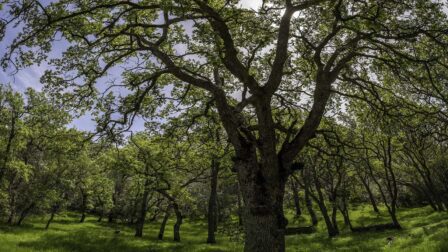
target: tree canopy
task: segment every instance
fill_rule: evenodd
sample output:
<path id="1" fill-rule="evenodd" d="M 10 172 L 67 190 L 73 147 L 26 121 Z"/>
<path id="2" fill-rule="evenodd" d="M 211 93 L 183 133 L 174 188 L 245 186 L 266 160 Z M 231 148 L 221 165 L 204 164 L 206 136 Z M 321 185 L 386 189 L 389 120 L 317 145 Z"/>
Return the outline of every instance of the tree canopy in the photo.
<path id="1" fill-rule="evenodd" d="M 2 178 L 13 163 L 16 149 L 28 152 L 42 151 L 57 143 L 53 135 L 74 134 L 81 139 L 83 134 L 64 129 L 70 117 L 90 112 L 98 124 L 94 139 L 119 141 L 139 117 L 146 121 L 147 134 L 128 136 L 115 151 L 110 147 L 106 163 L 120 168 L 111 172 L 111 182 L 95 179 L 102 165 L 92 153 L 107 143 L 73 143 L 78 154 L 62 159 L 76 160 L 77 181 L 67 186 L 78 187 L 82 213 L 88 210 L 93 192 L 111 196 L 113 200 L 102 200 L 101 210 L 124 213 L 116 198 L 124 190 L 132 191 L 137 204 L 142 205 L 138 223 L 142 226 L 154 192 L 165 198 L 166 209 L 173 208 L 177 217 L 178 231 L 183 220 L 178 199 L 187 202 L 189 185 L 213 177 L 206 173 L 211 163 L 215 172 L 222 162 L 234 172 L 244 205 L 241 210 L 245 234 L 245 251 L 284 251 L 288 222 L 284 213 L 284 201 L 288 182 L 305 188 L 308 196 L 317 202 L 332 237 L 339 232 L 334 217 L 339 208 L 348 223 L 349 176 L 358 177 L 373 203 L 369 182 L 374 183 L 391 216 L 393 228 L 401 228 L 395 215 L 400 186 L 423 187 L 436 209 L 446 208 L 446 201 L 436 195 L 442 180 L 435 182 L 431 174 L 443 172 L 435 164 L 442 161 L 446 131 L 446 99 L 448 24 L 445 2 L 433 0 L 372 1 L 368 0 L 306 0 L 262 1 L 257 9 L 244 8 L 239 1 L 213 1 L 195 0 L 161 1 L 152 0 L 132 1 L 111 0 L 103 1 L 60 0 L 50 2 L 25 0 L 21 1 L 2 1 L 4 15 L 1 20 L 1 38 L 11 29 L 19 30 L 1 59 L 3 68 L 19 69 L 35 64 L 47 63 L 49 67 L 41 78 L 45 95 L 28 90 L 26 104 L 12 91 L 5 92 L 4 99 L 10 106 L 5 111 L 5 153 L 1 170 Z M 396 174 L 405 170 L 404 163 L 415 167 L 422 178 L 399 181 Z M 333 217 L 327 215 L 325 192 L 333 204 Z M 26 158 L 15 165 L 24 171 L 30 161 Z M 30 125 L 33 131 L 27 134 L 21 124 Z M 129 179 L 133 181 L 127 189 L 122 183 Z M 44 105 L 50 96 L 55 105 Z M 431 148 L 431 158 L 423 153 Z M 56 53 L 55 48 L 62 48 L 62 52 Z M 85 171 L 84 166 L 95 167 Z"/>

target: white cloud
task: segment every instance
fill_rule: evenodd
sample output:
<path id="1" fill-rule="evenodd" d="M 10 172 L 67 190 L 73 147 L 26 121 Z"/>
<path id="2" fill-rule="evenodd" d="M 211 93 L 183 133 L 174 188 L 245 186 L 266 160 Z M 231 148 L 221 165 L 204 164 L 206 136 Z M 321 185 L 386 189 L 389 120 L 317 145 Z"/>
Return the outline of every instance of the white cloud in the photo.
<path id="1" fill-rule="evenodd" d="M 240 1 L 240 6 L 244 8 L 251 9 L 255 9 L 255 10 L 259 8 L 262 4 L 262 0 L 244 0 Z"/>
<path id="2" fill-rule="evenodd" d="M 40 91 L 42 89 L 42 85 L 40 82 L 40 77 L 43 75 L 46 68 L 45 66 L 40 66 L 34 65 L 32 66 L 21 70 L 13 76 L 11 77 L 16 81 L 13 81 L 13 87 L 22 91 L 26 90 L 29 86 L 35 89 Z"/>

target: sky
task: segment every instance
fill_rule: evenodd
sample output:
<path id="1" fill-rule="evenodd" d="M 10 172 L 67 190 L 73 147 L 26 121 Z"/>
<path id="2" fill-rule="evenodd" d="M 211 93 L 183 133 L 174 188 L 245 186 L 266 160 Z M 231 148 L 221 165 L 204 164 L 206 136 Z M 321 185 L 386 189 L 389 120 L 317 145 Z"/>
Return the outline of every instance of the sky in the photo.
<path id="1" fill-rule="evenodd" d="M 16 72 L 12 69 L 4 69 L 0 68 L 0 85 L 11 85 L 13 89 L 19 92 L 24 92 L 27 88 L 31 88 L 41 91 L 43 86 L 40 82 L 40 78 L 49 67 L 44 61 L 41 65 L 34 65 L 20 70 Z M 68 126 L 79 129 L 79 130 L 94 131 L 96 126 L 89 113 L 79 118 L 77 118 Z M 7 47 L 17 34 L 18 29 L 7 29 L 5 38 L 0 43 L 0 54 L 4 53 Z M 62 41 L 54 44 L 52 49 L 54 50 L 50 54 L 50 58 L 59 56 L 64 50 L 67 47 L 68 43 Z M 243 0 L 239 2 L 243 8 L 250 8 L 257 9 L 261 4 L 262 0 Z M 140 119 L 134 122 L 133 130 L 144 130 L 144 121 Z M 41 1 L 44 5 L 50 2 L 52 0 Z"/>

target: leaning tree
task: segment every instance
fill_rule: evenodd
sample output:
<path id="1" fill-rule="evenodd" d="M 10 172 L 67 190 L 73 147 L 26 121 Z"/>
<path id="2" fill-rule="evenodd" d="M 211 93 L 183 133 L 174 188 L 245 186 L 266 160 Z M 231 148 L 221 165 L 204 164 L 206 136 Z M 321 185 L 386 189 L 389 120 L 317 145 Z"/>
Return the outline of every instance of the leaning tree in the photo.
<path id="1" fill-rule="evenodd" d="M 47 91 L 84 111 L 97 109 L 98 131 L 105 132 L 127 129 L 138 116 L 149 117 L 160 115 L 160 107 L 183 104 L 181 100 L 199 92 L 217 109 L 222 124 L 235 151 L 233 159 L 244 201 L 245 251 L 284 251 L 286 220 L 283 213 L 283 201 L 286 182 L 290 174 L 301 165 L 297 165 L 297 156 L 314 136 L 331 98 L 336 94 L 351 98 L 364 98 L 383 85 L 381 73 L 391 71 L 372 71 L 379 68 L 386 70 L 405 64 L 408 69 L 444 56 L 415 53 L 415 47 L 440 48 L 446 45 L 446 16 L 443 12 L 444 5 L 435 0 L 379 0 L 262 0 L 257 10 L 244 8 L 238 0 L 178 0 L 174 1 L 160 0 L 97 0 L 93 1 L 73 0 L 45 1 L 32 0 L 6 0 L 3 7 L 1 31 L 10 33 L 19 30 L 3 58 L 3 66 L 23 67 L 35 63 L 48 62 L 49 66 L 42 80 Z"/>

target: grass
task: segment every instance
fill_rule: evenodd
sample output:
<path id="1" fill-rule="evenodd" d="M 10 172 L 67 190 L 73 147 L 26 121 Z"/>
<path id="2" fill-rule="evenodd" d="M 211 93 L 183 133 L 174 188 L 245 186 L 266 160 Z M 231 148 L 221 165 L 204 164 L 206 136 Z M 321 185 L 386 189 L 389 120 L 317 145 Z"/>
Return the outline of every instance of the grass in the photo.
<path id="1" fill-rule="evenodd" d="M 144 238 L 136 238 L 132 227 L 116 224 L 98 223 L 94 217 L 87 218 L 85 223 L 77 223 L 78 216 L 72 213 L 59 214 L 48 230 L 44 230 L 46 217 L 33 217 L 29 219 L 20 227 L 13 227 L 5 225 L 0 225 L 0 251 L 16 251 L 20 252 L 29 251 L 85 251 L 106 252 L 121 251 L 144 252 L 157 251 L 242 251 L 242 244 L 230 241 L 230 238 L 218 233 L 217 237 L 218 243 L 213 245 L 205 244 L 207 228 L 205 221 L 193 221 L 185 220 L 181 230 L 182 242 L 172 242 L 172 222 L 168 223 L 164 241 L 158 241 L 156 237 L 158 233 L 159 223 L 152 223 L 145 225 Z M 355 234 L 344 228 L 342 219 L 338 221 L 342 233 L 339 237 L 331 239 L 327 237 L 326 231 L 323 221 L 319 222 L 317 234 L 287 236 L 287 251 L 393 251 L 448 251 L 448 212 L 436 213 L 426 207 L 424 208 L 400 209 L 399 216 L 404 230 L 398 231 L 394 230 L 382 232 L 359 233 Z M 388 216 L 383 208 L 381 214 L 376 214 L 366 206 L 361 206 L 352 210 L 351 215 L 354 226 L 362 226 L 377 223 L 385 223 L 389 221 Z M 291 221 L 291 225 L 307 225 L 309 219 L 301 218 L 298 223 Z M 393 237 L 393 242 L 388 244 L 387 237 Z M 114 232 L 120 230 L 119 235 Z"/>

